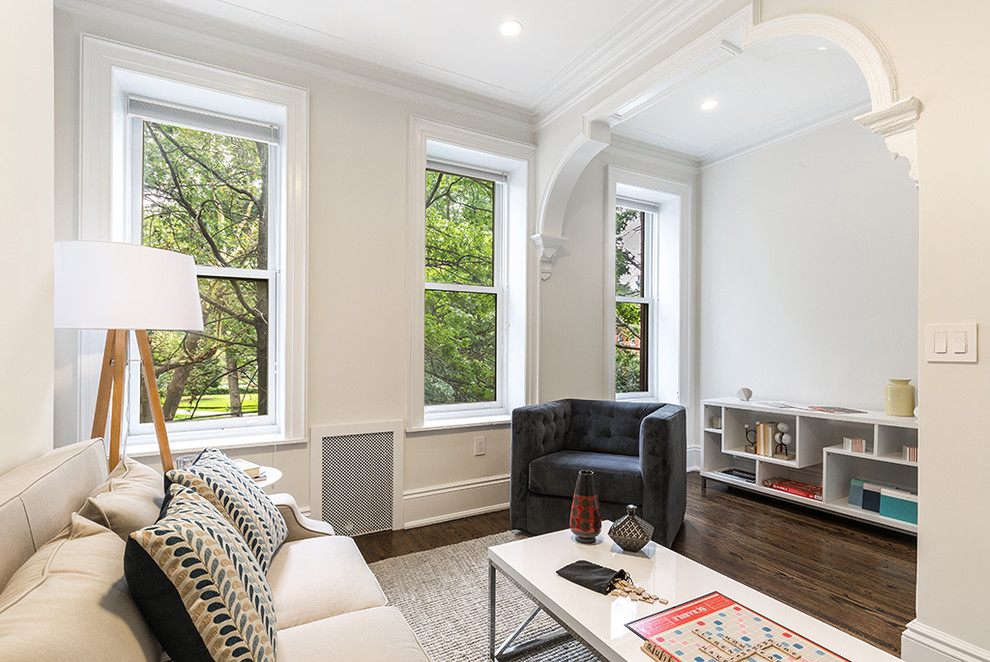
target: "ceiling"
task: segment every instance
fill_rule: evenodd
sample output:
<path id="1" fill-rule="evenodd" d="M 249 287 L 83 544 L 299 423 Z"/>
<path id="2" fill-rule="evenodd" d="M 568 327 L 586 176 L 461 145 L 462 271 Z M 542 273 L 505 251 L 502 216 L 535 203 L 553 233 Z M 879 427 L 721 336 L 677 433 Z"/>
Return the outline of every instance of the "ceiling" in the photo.
<path id="1" fill-rule="evenodd" d="M 537 114 L 579 81 L 581 73 L 601 70 L 603 62 L 632 57 L 655 36 L 656 30 L 699 8 L 702 0 L 608 0 L 606 13 L 598 0 L 330 0 L 140 0 L 145 4 L 249 33 L 263 33 L 320 54 L 346 58 L 406 77 L 467 91 Z M 835 45 L 816 37 L 786 36 L 754 44 L 740 52 L 739 34 L 726 36 L 730 55 L 657 95 L 656 103 L 615 127 L 614 134 L 623 139 L 656 146 L 710 164 L 786 138 L 813 127 L 867 110 L 869 97 L 864 77 L 851 57 Z M 509 38 L 497 32 L 499 23 L 513 17 L 524 25 L 521 35 Z M 711 97 L 721 102 L 713 111 L 700 111 L 697 104 Z"/>

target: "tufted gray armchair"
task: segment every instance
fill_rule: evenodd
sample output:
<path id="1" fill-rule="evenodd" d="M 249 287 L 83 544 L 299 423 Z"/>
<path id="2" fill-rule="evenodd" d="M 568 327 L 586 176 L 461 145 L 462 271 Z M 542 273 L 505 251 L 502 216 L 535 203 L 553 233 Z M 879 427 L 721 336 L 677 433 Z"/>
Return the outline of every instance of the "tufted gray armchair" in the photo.
<path id="1" fill-rule="evenodd" d="M 669 548 L 682 523 L 686 502 L 686 414 L 682 405 L 565 399 L 515 409 L 512 414 L 510 521 L 512 527 L 536 534 L 567 528 L 571 501 L 578 471 L 582 469 L 593 469 L 603 519 L 614 520 L 624 515 L 628 504 L 638 505 L 640 516 L 655 526 L 653 540 Z"/>

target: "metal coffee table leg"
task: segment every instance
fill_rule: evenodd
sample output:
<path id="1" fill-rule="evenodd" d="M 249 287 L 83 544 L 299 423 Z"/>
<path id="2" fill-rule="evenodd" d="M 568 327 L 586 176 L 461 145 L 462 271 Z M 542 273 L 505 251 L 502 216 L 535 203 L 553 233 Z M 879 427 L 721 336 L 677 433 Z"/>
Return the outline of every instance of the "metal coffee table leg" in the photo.
<path id="1" fill-rule="evenodd" d="M 514 641 L 531 622 L 542 609 L 539 605 L 533 611 L 496 650 L 495 641 L 496 566 L 489 562 L 489 610 L 490 614 L 489 631 L 490 636 L 489 655 L 489 660 L 496 660 L 500 662 L 525 653 L 534 649 L 569 639 L 573 636 L 566 631 L 553 632 L 513 646 Z"/>

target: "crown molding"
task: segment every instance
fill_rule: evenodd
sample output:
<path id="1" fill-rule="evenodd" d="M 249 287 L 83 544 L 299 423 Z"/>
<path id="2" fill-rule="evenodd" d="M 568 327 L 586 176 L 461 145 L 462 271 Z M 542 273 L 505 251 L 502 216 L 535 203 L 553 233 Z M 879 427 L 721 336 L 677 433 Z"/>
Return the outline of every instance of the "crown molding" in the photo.
<path id="1" fill-rule="evenodd" d="M 525 107 L 357 59 L 327 52 L 287 39 L 244 28 L 238 28 L 211 18 L 196 16 L 193 22 L 187 14 L 165 11 L 144 0 L 55 0 L 55 9 L 74 15 L 96 19 L 123 27 L 142 28 L 157 36 L 208 48 L 242 58 L 246 57 L 303 72 L 340 83 L 418 103 L 436 105 L 486 121 L 499 124 L 510 130 L 534 133 L 534 116 Z"/>
<path id="2" fill-rule="evenodd" d="M 538 131 L 576 106 L 604 84 L 636 66 L 644 59 L 713 9 L 723 4 L 724 0 L 671 0 L 655 6 L 645 14 L 636 18 L 629 28 L 616 34 L 600 45 L 569 62 L 559 73 L 559 82 L 549 86 L 536 96 L 532 106 Z"/>
<path id="3" fill-rule="evenodd" d="M 655 145 L 628 135 L 619 135 L 613 131 L 610 145 L 606 148 L 609 153 L 618 154 L 649 161 L 671 167 L 688 174 L 697 174 L 702 168 L 701 160 L 684 153 Z"/>
<path id="4" fill-rule="evenodd" d="M 804 108 L 768 120 L 764 127 L 751 132 L 701 156 L 702 168 L 706 169 L 734 159 L 790 140 L 836 122 L 850 120 L 855 116 L 870 109 L 870 101 L 861 88 L 857 87 L 830 99 L 813 102 Z"/>

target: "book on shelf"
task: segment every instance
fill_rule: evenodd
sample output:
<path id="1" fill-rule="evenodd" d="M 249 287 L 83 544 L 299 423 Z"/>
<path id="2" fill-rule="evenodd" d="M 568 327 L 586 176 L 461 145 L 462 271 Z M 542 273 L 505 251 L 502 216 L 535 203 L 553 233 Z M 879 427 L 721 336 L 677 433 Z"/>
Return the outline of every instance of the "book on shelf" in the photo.
<path id="1" fill-rule="evenodd" d="M 763 486 L 783 492 L 812 499 L 818 501 L 823 501 L 822 488 L 823 487 L 803 482 L 785 478 L 768 478 L 763 481 Z"/>
<path id="2" fill-rule="evenodd" d="M 903 459 L 909 461 L 914 462 L 918 462 L 918 447 L 914 446 L 904 445 L 902 448 L 902 453 Z"/>
<path id="3" fill-rule="evenodd" d="M 233 464 L 239 469 L 252 478 L 258 478 L 261 473 L 261 466 L 257 464 L 241 458 L 232 459 Z"/>
<path id="4" fill-rule="evenodd" d="M 716 471 L 716 473 L 722 474 L 732 478 L 755 484 L 756 480 L 756 477 L 754 472 L 736 468 L 728 468 Z"/>
<path id="5" fill-rule="evenodd" d="M 863 453 L 867 452 L 867 447 L 865 439 L 852 437 L 843 437 L 843 450 L 858 453 Z"/>

